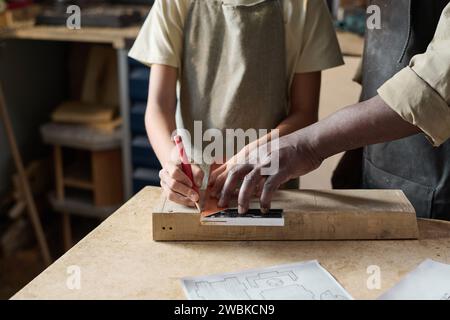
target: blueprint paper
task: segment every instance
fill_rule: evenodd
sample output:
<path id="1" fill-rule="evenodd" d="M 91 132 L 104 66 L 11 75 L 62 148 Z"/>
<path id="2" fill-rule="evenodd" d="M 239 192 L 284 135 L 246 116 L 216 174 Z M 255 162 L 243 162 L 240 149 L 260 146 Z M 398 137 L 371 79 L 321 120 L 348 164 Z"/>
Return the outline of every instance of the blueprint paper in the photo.
<path id="1" fill-rule="evenodd" d="M 450 300 L 450 265 L 441 263 L 428 259 L 423 262 L 414 270 L 408 274 L 396 285 L 386 293 L 379 297 L 380 300 Z"/>
<path id="2" fill-rule="evenodd" d="M 240 272 L 198 277 L 182 278 L 183 288 L 188 299 L 193 300 L 348 300 L 353 299 L 338 282 L 316 261 L 310 261 L 308 262 L 276 266 L 267 268 L 248 270 Z"/>

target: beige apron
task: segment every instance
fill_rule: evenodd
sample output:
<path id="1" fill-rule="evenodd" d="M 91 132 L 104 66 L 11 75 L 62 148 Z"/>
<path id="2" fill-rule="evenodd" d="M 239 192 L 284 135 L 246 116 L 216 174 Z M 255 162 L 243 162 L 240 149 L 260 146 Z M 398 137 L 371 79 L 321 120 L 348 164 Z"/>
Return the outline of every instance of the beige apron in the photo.
<path id="1" fill-rule="evenodd" d="M 193 0 L 185 24 L 182 66 L 180 71 L 179 103 L 177 114 L 177 127 L 187 129 L 194 140 L 194 121 L 201 121 L 203 130 L 214 128 L 221 130 L 230 129 L 273 129 L 287 116 L 288 86 L 284 22 L 282 0 Z M 203 163 L 200 150 L 195 150 L 193 157 L 196 163 Z"/>

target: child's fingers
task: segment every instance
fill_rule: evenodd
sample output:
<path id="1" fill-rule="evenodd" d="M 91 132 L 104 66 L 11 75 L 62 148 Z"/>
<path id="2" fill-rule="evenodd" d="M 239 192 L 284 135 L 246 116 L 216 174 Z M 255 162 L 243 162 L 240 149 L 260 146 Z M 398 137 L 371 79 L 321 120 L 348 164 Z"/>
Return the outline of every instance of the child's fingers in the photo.
<path id="1" fill-rule="evenodd" d="M 164 181 L 161 180 L 161 186 L 163 190 L 164 193 L 169 200 L 185 206 L 193 207 L 195 206 L 194 202 L 182 195 L 177 193 L 172 190 L 166 185 Z"/>
<path id="2" fill-rule="evenodd" d="M 162 170 L 160 173 L 160 177 L 163 184 L 169 189 L 174 192 L 186 197 L 195 202 L 198 201 L 199 196 L 197 192 L 196 192 L 190 187 L 189 187 L 182 183 L 174 179 L 170 176 L 166 170 Z"/>
<path id="3" fill-rule="evenodd" d="M 204 176 L 204 172 L 203 171 L 199 166 L 195 165 L 191 165 L 192 170 L 195 184 L 198 188 L 201 188 L 203 183 Z"/>
<path id="4" fill-rule="evenodd" d="M 173 179 L 191 188 L 193 187 L 193 183 L 192 182 L 187 175 L 183 172 L 181 168 L 181 164 L 177 164 L 171 163 L 164 168 L 163 167 L 164 174 L 166 173 Z"/>

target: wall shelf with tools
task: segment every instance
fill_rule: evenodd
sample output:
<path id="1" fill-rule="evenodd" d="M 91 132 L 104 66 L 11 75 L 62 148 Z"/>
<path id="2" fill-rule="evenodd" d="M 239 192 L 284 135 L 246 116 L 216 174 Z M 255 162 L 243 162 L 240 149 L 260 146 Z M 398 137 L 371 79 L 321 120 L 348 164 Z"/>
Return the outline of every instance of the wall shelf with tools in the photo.
<path id="1" fill-rule="evenodd" d="M 34 23 L 19 23 L 15 19 L 13 24 L 1 29 L 0 38 L 7 47 L 11 43 L 29 43 L 29 46 L 59 43 L 61 50 L 52 53 L 59 62 L 65 60 L 65 72 L 58 75 L 58 79 L 51 79 L 51 83 L 60 83 L 65 89 L 58 103 L 52 106 L 52 112 L 47 117 L 50 121 L 41 123 L 40 133 L 41 137 L 40 142 L 50 147 L 53 155 L 53 173 L 55 177 L 55 190 L 49 194 L 49 201 L 54 211 L 62 213 L 62 226 L 65 249 L 69 249 L 72 243 L 70 215 L 74 215 L 104 219 L 144 186 L 157 184 L 158 163 L 145 140 L 144 115 L 147 96 L 149 69 L 128 59 L 128 51 L 138 33 L 142 21 L 149 12 L 151 1 L 141 1 L 138 6 L 129 6 L 128 2 L 114 1 L 121 4 L 113 9 L 107 6 L 86 9 L 88 14 L 110 17 L 112 21 L 102 20 L 102 24 L 120 21 L 120 25 L 84 26 L 78 30 L 72 30 L 61 24 L 61 18 L 67 17 L 67 12 L 62 12 L 56 7 L 40 10 Z M 117 19 L 116 14 L 124 15 L 130 19 Z M 97 23 L 94 18 L 89 21 Z M 139 22 L 135 21 L 139 15 Z"/>

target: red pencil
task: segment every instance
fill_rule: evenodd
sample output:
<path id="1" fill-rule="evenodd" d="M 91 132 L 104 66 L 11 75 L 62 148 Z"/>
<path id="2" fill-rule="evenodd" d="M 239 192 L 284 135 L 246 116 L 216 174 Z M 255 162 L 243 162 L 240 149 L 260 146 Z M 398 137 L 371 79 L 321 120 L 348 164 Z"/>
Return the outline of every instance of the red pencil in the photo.
<path id="1" fill-rule="evenodd" d="M 200 195 L 199 188 L 196 186 L 193 175 L 191 164 L 188 159 L 185 150 L 182 140 L 181 136 L 178 135 L 174 137 L 174 141 L 177 147 L 179 154 L 181 162 L 182 170 L 188 177 L 191 181 L 193 186 L 194 191 L 196 191 L 200 197 Z M 194 202 L 200 213 L 201 211 L 200 207 L 198 203 L 199 202 Z"/>

